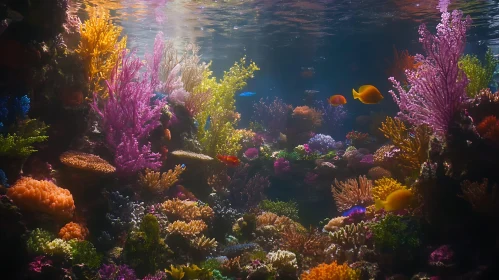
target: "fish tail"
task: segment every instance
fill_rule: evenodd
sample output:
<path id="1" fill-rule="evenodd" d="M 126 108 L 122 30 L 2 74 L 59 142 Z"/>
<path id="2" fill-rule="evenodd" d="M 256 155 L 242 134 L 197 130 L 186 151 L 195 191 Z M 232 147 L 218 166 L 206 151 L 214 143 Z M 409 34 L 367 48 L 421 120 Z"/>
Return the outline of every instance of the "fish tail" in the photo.
<path id="1" fill-rule="evenodd" d="M 354 89 L 352 89 L 353 97 L 355 99 L 359 99 L 360 94 Z"/>
<path id="2" fill-rule="evenodd" d="M 382 200 L 378 199 L 376 200 L 375 201 L 375 207 L 376 211 L 380 210 L 384 208 L 384 202 Z"/>

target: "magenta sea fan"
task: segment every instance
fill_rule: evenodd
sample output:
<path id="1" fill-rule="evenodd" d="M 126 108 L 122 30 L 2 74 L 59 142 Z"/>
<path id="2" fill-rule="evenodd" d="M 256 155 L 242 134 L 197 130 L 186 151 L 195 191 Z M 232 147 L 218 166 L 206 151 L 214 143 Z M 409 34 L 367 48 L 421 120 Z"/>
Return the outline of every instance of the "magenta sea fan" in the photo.
<path id="1" fill-rule="evenodd" d="M 150 133 L 160 125 L 161 108 L 165 105 L 165 100 L 157 100 L 151 102 L 154 95 L 155 80 L 150 78 L 151 73 L 147 71 L 141 74 L 140 71 L 144 65 L 132 52 L 123 51 L 110 79 L 106 81 L 109 93 L 108 99 L 102 100 L 95 94 L 91 107 L 101 118 L 100 123 L 106 135 L 107 146 L 115 153 L 115 163 L 118 171 L 127 174 L 146 168 L 157 170 L 161 165 L 160 154 L 152 152 L 150 144 L 146 141 Z"/>
<path id="2" fill-rule="evenodd" d="M 409 90 L 405 90 L 393 77 L 388 78 L 393 84 L 398 93 L 390 91 L 400 110 L 398 116 L 414 125 L 428 124 L 440 136 L 444 136 L 447 132 L 449 124 L 462 103 L 466 98 L 465 88 L 468 84 L 468 80 L 465 74 L 458 66 L 458 61 L 464 50 L 466 42 L 466 33 L 472 24 L 469 16 L 463 19 L 462 11 L 455 10 L 451 14 L 447 12 L 442 13 L 441 23 L 437 25 L 437 33 L 434 35 L 430 33 L 424 24 L 419 27 L 420 40 L 427 57 L 420 54 L 416 55 L 416 61 L 421 65 L 415 70 L 406 70 L 406 74 L 409 85 Z"/>

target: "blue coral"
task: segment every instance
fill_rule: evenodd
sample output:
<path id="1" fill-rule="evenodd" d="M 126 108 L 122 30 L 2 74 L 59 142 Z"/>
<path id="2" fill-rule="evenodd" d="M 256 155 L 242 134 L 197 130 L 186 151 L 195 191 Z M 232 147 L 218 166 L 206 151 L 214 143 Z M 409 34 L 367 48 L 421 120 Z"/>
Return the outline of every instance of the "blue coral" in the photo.
<path id="1" fill-rule="evenodd" d="M 17 120 L 21 119 L 21 120 L 26 118 L 30 108 L 30 100 L 27 95 L 22 96 L 14 98 L 12 101 L 9 96 L 1 97 L 0 100 L 0 131 L 7 128 Z"/>
<path id="2" fill-rule="evenodd" d="M 334 150 L 336 146 L 336 142 L 335 141 L 331 136 L 322 134 L 317 134 L 311 138 L 308 143 L 310 149 L 314 152 L 318 152 L 322 154 L 326 154 L 330 151 Z"/>

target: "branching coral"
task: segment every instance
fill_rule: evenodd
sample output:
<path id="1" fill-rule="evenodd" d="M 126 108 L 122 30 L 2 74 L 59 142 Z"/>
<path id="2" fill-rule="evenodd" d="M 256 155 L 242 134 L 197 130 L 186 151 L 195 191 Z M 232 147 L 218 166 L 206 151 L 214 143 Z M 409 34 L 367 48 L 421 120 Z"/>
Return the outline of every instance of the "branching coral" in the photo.
<path id="1" fill-rule="evenodd" d="M 285 229 L 292 229 L 297 230 L 304 231 L 304 228 L 298 223 L 286 216 L 279 216 L 273 213 L 269 212 L 264 212 L 258 216 L 256 221 L 257 223 L 257 227 L 261 227 L 270 226 L 274 227 L 279 231 L 281 231 Z"/>
<path id="2" fill-rule="evenodd" d="M 370 249 L 372 250 L 372 246 L 367 247 L 369 246 L 368 238 L 369 230 L 368 226 L 363 222 L 359 222 L 361 223 L 347 225 L 336 231 L 329 234 L 333 244 L 327 249 L 327 253 L 331 254 L 334 261 L 341 262 L 347 261 L 351 263 L 360 259 L 363 251 Z"/>
<path id="3" fill-rule="evenodd" d="M 324 231 L 333 232 L 337 231 L 338 230 L 342 227 L 343 227 L 345 220 L 349 217 L 344 216 L 341 216 L 333 218 L 324 226 Z"/>
<path id="4" fill-rule="evenodd" d="M 312 230 L 308 232 L 299 231 L 295 229 L 287 229 L 282 233 L 281 238 L 280 246 L 282 249 L 290 251 L 296 254 L 299 258 L 299 262 L 303 265 L 307 265 L 321 261 L 325 255 L 325 250 L 328 246 L 330 244 L 330 240 L 328 236 L 316 230 Z"/>
<path id="5" fill-rule="evenodd" d="M 139 175 L 139 180 L 142 186 L 152 191 L 161 191 L 169 189 L 172 186 L 179 180 L 179 176 L 185 171 L 185 165 L 176 165 L 174 169 L 170 169 L 168 172 L 164 173 L 157 172 L 149 169 L 146 169 L 144 173 Z"/>
<path id="6" fill-rule="evenodd" d="M 200 251 L 207 252 L 214 250 L 218 246 L 218 242 L 213 238 L 211 239 L 203 235 L 200 236 L 195 238 L 191 240 L 191 246 L 196 249 Z"/>
<path id="7" fill-rule="evenodd" d="M 60 229 L 59 233 L 59 237 L 64 240 L 68 240 L 75 239 L 82 241 L 80 240 L 85 240 L 88 235 L 89 235 L 89 231 L 87 227 L 83 225 L 78 223 L 77 223 L 72 222 L 68 223 Z"/>
<path id="8" fill-rule="evenodd" d="M 394 179 L 390 178 L 381 178 L 383 179 L 376 180 L 373 187 L 372 192 L 373 200 L 379 200 L 377 199 L 384 201 L 388 195 L 397 190 L 406 189 L 406 187 L 402 185 Z"/>
<path id="9" fill-rule="evenodd" d="M 292 116 L 292 118 L 296 121 L 298 126 L 303 129 L 311 129 L 317 127 L 319 127 L 322 123 L 322 113 L 308 106 L 298 106 L 293 109 Z"/>
<path id="10" fill-rule="evenodd" d="M 183 221 L 176 221 L 168 225 L 167 230 L 170 234 L 179 234 L 184 237 L 189 239 L 198 235 L 202 232 L 207 229 L 207 227 L 206 223 L 201 220 L 193 220 L 189 222 L 188 223 Z"/>
<path id="11" fill-rule="evenodd" d="M 400 149 L 400 152 L 396 153 L 395 157 L 404 168 L 411 172 L 419 171 L 421 165 L 427 160 L 430 138 L 432 131 L 427 125 L 422 125 L 416 126 L 411 132 L 401 120 L 387 117 L 385 121 L 380 129 L 386 137 L 390 139 L 396 147 Z"/>
<path id="12" fill-rule="evenodd" d="M 278 250 L 274 252 L 270 252 L 267 254 L 267 258 L 268 262 L 273 266 L 271 267 L 281 270 L 295 270 L 298 268 L 297 263 L 296 255 L 293 253 L 288 251 L 282 250 Z"/>
<path id="13" fill-rule="evenodd" d="M 460 58 L 459 63 L 459 68 L 464 71 L 469 80 L 469 82 L 466 88 L 466 92 L 469 97 L 474 97 L 483 89 L 488 88 L 489 83 L 492 79 L 498 60 L 494 56 L 493 51 L 489 48 L 485 55 L 485 62 L 483 65 L 476 55 L 466 55 Z"/>
<path id="14" fill-rule="evenodd" d="M 69 190 L 61 188 L 49 181 L 40 181 L 26 177 L 21 177 L 7 192 L 7 196 L 13 200 L 17 206 L 24 210 L 46 213 L 60 219 L 68 219 L 72 217 L 75 207 L 73 198 Z"/>
<path id="15" fill-rule="evenodd" d="M 308 272 L 303 273 L 300 279 L 305 280 L 356 280 L 360 279 L 360 273 L 352 269 L 345 262 L 343 265 L 339 265 L 335 262 L 329 264 L 321 264 L 318 266 L 313 268 Z"/>
<path id="16" fill-rule="evenodd" d="M 76 52 L 81 56 L 85 64 L 87 76 L 90 80 L 89 87 L 89 93 L 98 92 L 101 97 L 106 98 L 107 94 L 103 84 L 104 81 L 110 78 L 112 70 L 115 66 L 118 60 L 119 55 L 126 47 L 126 35 L 119 40 L 122 28 L 114 25 L 109 18 L 109 12 L 104 9 L 93 8 L 89 10 L 90 18 L 83 23 L 80 30 L 81 40 Z"/>
<path id="17" fill-rule="evenodd" d="M 16 130 L 11 132 L 6 135 L 0 134 L 0 155 L 3 156 L 22 157 L 26 157 L 33 153 L 37 151 L 33 146 L 33 144 L 46 141 L 49 137 L 45 135 L 48 128 L 45 124 L 34 119 L 23 120 L 18 126 L 15 127 Z"/>
<path id="18" fill-rule="evenodd" d="M 180 200 L 175 198 L 176 199 L 165 201 L 162 205 L 164 213 L 172 220 L 182 220 L 189 221 L 201 219 L 211 219 L 214 215 L 213 210 L 208 206 L 199 206 L 197 202 L 193 201 Z"/>
<path id="19" fill-rule="evenodd" d="M 346 181 L 340 182 L 335 178 L 335 183 L 331 188 L 336 205 L 339 211 L 343 211 L 352 208 L 353 206 L 360 205 L 369 206 L 373 201 L 371 192 L 372 190 L 372 181 L 367 179 L 365 176 L 359 176 L 358 180 L 354 179 L 349 179 Z"/>
<path id="20" fill-rule="evenodd" d="M 499 203 L 497 203 L 498 195 L 498 186 L 495 184 L 489 187 L 488 179 L 484 179 L 482 183 L 475 182 L 465 181 L 461 184 L 463 195 L 461 196 L 469 202 L 472 206 L 474 210 L 480 213 L 484 213 L 489 214 L 496 215 L 499 208 Z"/>
<path id="21" fill-rule="evenodd" d="M 200 85 L 193 90 L 193 94 L 211 91 L 212 97 L 208 102 L 195 117 L 196 121 L 200 124 L 198 131 L 198 136 L 206 154 L 210 156 L 233 154 L 236 154 L 241 148 L 240 141 L 241 135 L 236 133 L 235 126 L 238 122 L 235 111 L 235 93 L 246 85 L 246 81 L 250 78 L 252 78 L 255 71 L 259 70 L 255 63 L 251 63 L 246 67 L 246 59 L 243 58 L 231 67 L 229 71 L 224 73 L 224 77 L 219 81 L 212 77 L 212 72 L 207 69 L 203 75 L 203 79 Z M 207 131 L 204 128 L 209 116 L 211 120 L 211 126 Z"/>
<path id="22" fill-rule="evenodd" d="M 59 160 L 64 164 L 75 168 L 89 171 L 98 173 L 102 173 L 106 174 L 115 172 L 116 168 L 103 159 L 98 156 L 91 154 L 75 151 L 68 151 L 60 155 Z"/>
<path id="23" fill-rule="evenodd" d="M 298 205 L 296 202 L 292 201 L 287 202 L 281 201 L 276 201 L 264 200 L 259 204 L 259 208 L 265 211 L 271 212 L 280 215 L 288 217 L 293 220 L 298 220 L 299 216 L 298 215 Z"/>

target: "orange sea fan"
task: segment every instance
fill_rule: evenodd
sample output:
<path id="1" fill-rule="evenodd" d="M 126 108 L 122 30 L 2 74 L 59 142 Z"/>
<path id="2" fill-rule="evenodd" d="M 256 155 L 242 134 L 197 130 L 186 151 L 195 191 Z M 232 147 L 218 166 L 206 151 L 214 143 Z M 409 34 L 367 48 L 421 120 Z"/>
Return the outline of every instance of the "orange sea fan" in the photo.
<path id="1" fill-rule="evenodd" d="M 53 182 L 42 180 L 37 180 L 27 177 L 21 177 L 7 192 L 7 196 L 13 200 L 15 204 L 21 208 L 21 209 L 33 212 L 40 212 L 48 214 L 61 219 L 70 219 L 73 215 L 75 207 L 73 198 L 69 190 L 56 186 Z"/>
<path id="2" fill-rule="evenodd" d="M 308 273 L 304 273 L 300 276 L 302 280 L 356 280 L 360 279 L 360 272 L 356 271 L 349 267 L 347 263 L 342 264 L 344 265 L 339 265 L 335 262 L 329 264 L 320 264 L 319 266 L 312 268 Z"/>
<path id="3" fill-rule="evenodd" d="M 373 203 L 372 194 L 371 195 L 372 187 L 372 181 L 367 179 L 366 176 L 359 176 L 358 180 L 354 179 L 349 179 L 340 183 L 336 178 L 334 183 L 331 188 L 336 205 L 339 211 L 344 211 L 353 207 L 353 206 L 360 205 L 367 206 Z"/>
<path id="4" fill-rule="evenodd" d="M 81 224 L 76 223 L 72 222 L 70 222 L 60 229 L 59 234 L 58 234 L 61 239 L 66 240 L 76 239 L 81 241 L 86 239 L 89 233 L 89 231 L 87 227 Z"/>

